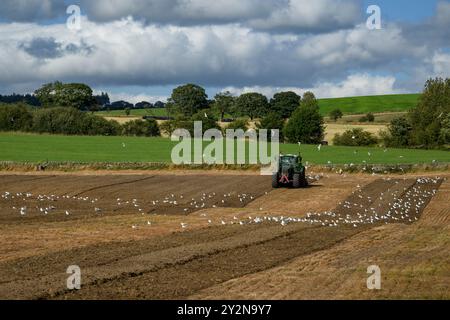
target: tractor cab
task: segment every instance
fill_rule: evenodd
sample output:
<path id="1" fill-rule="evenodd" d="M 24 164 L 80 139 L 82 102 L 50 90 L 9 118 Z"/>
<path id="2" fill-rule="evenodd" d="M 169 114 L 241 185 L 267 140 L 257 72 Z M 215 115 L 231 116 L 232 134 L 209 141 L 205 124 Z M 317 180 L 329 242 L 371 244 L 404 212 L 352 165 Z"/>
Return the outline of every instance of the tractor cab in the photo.
<path id="1" fill-rule="evenodd" d="M 308 183 L 306 177 L 305 168 L 302 164 L 302 157 L 299 155 L 280 155 L 279 160 L 279 164 L 278 171 L 272 175 L 272 184 L 273 188 L 277 188 L 281 186 L 291 186 L 295 188 L 306 187 Z"/>

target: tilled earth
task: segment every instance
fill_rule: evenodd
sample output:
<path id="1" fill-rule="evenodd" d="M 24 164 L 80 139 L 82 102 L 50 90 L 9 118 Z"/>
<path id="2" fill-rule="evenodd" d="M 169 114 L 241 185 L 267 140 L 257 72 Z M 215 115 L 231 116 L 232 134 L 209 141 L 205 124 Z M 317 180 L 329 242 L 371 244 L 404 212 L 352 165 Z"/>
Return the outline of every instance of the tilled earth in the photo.
<path id="1" fill-rule="evenodd" d="M 418 223 L 424 210 L 436 194 L 444 180 L 440 178 L 349 176 L 330 176 L 318 175 L 311 179 L 312 187 L 305 189 L 286 189 L 270 190 L 270 178 L 258 176 L 207 175 L 61 176 L 15 176 L 0 176 L 0 238 L 4 245 L 0 252 L 0 299 L 174 299 L 194 297 L 223 298 L 229 288 L 224 286 L 229 282 L 254 275 L 264 274 L 298 260 L 303 262 L 312 255 L 331 250 L 376 228 L 397 224 L 404 226 Z M 79 265 L 82 273 L 82 290 L 69 292 L 66 287 L 66 268 L 71 265 Z M 243 295 L 237 298 L 258 296 L 258 290 L 266 291 L 270 288 L 252 289 L 252 293 L 238 290 Z"/>

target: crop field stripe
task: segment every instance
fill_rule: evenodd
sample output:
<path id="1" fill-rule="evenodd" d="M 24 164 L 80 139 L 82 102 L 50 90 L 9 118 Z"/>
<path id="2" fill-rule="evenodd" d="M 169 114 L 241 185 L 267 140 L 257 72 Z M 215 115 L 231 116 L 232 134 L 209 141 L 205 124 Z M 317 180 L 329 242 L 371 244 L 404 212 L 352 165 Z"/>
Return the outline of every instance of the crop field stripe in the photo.
<path id="1" fill-rule="evenodd" d="M 114 137 L 103 137 L 43 135 L 0 133 L 0 161 L 25 162 L 46 163 L 46 161 L 68 163 L 119 163 L 171 163 L 171 152 L 176 143 L 164 138 Z M 324 147 L 319 151 L 316 145 L 303 145 L 299 148 L 298 144 L 280 144 L 281 152 L 297 154 L 300 150 L 305 162 L 312 164 L 391 164 L 395 165 L 400 164 L 450 163 L 450 151 L 405 149 L 390 149 L 363 147 L 346 147 L 330 146 Z"/>
<path id="2" fill-rule="evenodd" d="M 74 195 L 76 197 L 86 193 L 89 192 L 101 189 L 110 187 L 117 186 L 134 183 L 140 182 L 148 180 L 155 178 L 155 176 L 148 176 L 150 177 L 141 178 L 129 181 L 127 181 L 115 183 L 103 185 L 98 186 L 90 188 L 91 189 L 84 190 Z"/>

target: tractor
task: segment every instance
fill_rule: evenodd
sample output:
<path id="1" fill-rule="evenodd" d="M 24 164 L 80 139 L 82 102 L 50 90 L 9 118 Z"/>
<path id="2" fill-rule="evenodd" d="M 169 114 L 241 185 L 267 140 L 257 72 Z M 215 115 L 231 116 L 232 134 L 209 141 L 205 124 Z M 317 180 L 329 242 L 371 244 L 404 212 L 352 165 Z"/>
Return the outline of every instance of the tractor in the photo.
<path id="1" fill-rule="evenodd" d="M 278 171 L 272 175 L 272 188 L 278 188 L 282 186 L 292 186 L 293 188 L 308 187 L 308 182 L 306 176 L 306 168 L 302 164 L 302 159 L 300 155 L 280 155 L 279 162 Z"/>

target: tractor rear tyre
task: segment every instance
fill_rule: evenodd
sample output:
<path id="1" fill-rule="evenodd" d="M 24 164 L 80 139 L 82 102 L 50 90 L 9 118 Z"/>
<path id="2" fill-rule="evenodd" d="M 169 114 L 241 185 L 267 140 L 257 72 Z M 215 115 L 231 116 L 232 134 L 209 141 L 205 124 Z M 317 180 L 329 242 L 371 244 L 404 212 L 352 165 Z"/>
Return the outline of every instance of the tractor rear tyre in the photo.
<path id="1" fill-rule="evenodd" d="M 293 177 L 293 187 L 296 188 L 300 188 L 301 184 L 301 178 L 300 174 L 294 174 Z"/>
<path id="2" fill-rule="evenodd" d="M 279 186 L 279 177 L 278 173 L 274 173 L 273 175 L 272 173 L 272 187 L 274 188 L 278 188 Z"/>
<path id="3" fill-rule="evenodd" d="M 306 177 L 305 171 L 304 170 L 302 176 L 301 181 L 302 179 L 301 183 L 302 187 L 306 188 L 308 185 L 308 181 Z"/>

